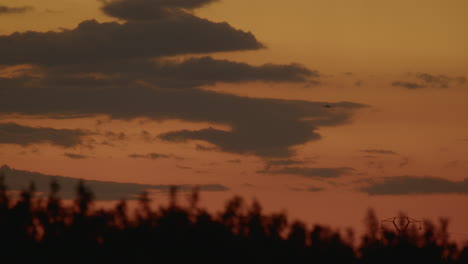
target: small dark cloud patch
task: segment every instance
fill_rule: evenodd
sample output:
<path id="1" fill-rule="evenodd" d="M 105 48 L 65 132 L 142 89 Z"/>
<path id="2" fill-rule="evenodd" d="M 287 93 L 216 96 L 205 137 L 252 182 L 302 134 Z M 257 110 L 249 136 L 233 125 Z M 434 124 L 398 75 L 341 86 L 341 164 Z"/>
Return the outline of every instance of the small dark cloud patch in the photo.
<path id="1" fill-rule="evenodd" d="M 396 152 L 391 150 L 379 149 L 365 149 L 367 150 L 362 150 L 362 152 L 373 154 L 392 155 L 400 155 Z"/>
<path id="2" fill-rule="evenodd" d="M 302 167 L 286 167 L 278 169 L 265 171 L 258 171 L 258 173 L 278 174 L 282 174 L 295 175 L 304 177 L 309 178 L 334 178 L 342 176 L 348 174 L 352 173 L 356 170 L 350 167 L 330 168 L 324 168 Z"/>
<path id="3" fill-rule="evenodd" d="M 462 76 L 454 77 L 450 77 L 446 75 L 434 75 L 426 73 L 419 73 L 415 76 L 426 84 L 434 87 L 445 88 L 449 87 L 452 83 L 458 84 L 461 85 L 465 84 L 467 80 L 466 77 Z"/>
<path id="4" fill-rule="evenodd" d="M 197 144 L 195 148 L 196 150 L 201 151 L 214 151 L 218 149 L 215 147 L 211 147 L 199 144 Z"/>
<path id="5" fill-rule="evenodd" d="M 34 10 L 34 8 L 30 6 L 16 7 L 12 7 L 1 5 L 0 6 L 0 15 L 9 14 L 20 14 L 28 12 Z"/>
<path id="6" fill-rule="evenodd" d="M 323 188 L 315 187 L 311 187 L 307 189 L 306 190 L 306 191 L 311 192 L 317 192 L 325 190 Z"/>
<path id="7" fill-rule="evenodd" d="M 385 177 L 382 181 L 372 180 L 370 181 L 368 186 L 361 188 L 360 190 L 371 195 L 402 195 L 425 194 L 468 194 L 468 178 L 461 181 L 453 181 L 441 178 L 431 177 L 397 176 L 399 177 Z"/>
<path id="8" fill-rule="evenodd" d="M 58 129 L 43 127 L 34 127 L 24 126 L 14 123 L 0 123 L 0 144 L 14 144 L 23 146 L 27 146 L 33 144 L 50 144 L 67 148 L 74 147 L 83 143 L 83 138 L 91 134 L 92 133 L 81 130 Z"/>
<path id="9" fill-rule="evenodd" d="M 193 168 L 188 166 L 176 165 L 177 168 L 184 170 L 192 170 Z"/>
<path id="10" fill-rule="evenodd" d="M 405 167 L 409 164 L 410 160 L 409 162 L 409 158 L 405 157 L 400 161 L 399 166 L 400 168 Z"/>
<path id="11" fill-rule="evenodd" d="M 265 161 L 265 171 L 267 171 L 274 167 L 287 166 L 296 165 L 305 164 L 305 161 L 290 159 L 275 159 L 271 160 L 271 159 Z"/>
<path id="12" fill-rule="evenodd" d="M 268 167 L 277 166 L 286 166 L 293 165 L 304 164 L 305 162 L 300 160 L 286 159 L 282 159 L 278 160 L 268 160 L 266 163 L 266 164 Z"/>
<path id="13" fill-rule="evenodd" d="M 403 87 L 409 89 L 413 89 L 430 88 L 428 87 L 437 88 L 447 88 L 453 85 L 463 85 L 467 83 L 467 78 L 463 76 L 452 77 L 445 75 L 441 74 L 437 75 L 426 73 L 418 73 L 410 75 L 416 81 L 396 81 L 392 83 L 392 86 L 396 86 Z"/>
<path id="14" fill-rule="evenodd" d="M 228 163 L 239 164 L 241 163 L 241 160 L 239 159 L 232 159 L 234 160 L 229 160 L 227 161 Z"/>
<path id="15" fill-rule="evenodd" d="M 450 161 L 445 164 L 444 165 L 443 167 L 447 169 L 450 168 L 456 168 L 460 166 L 460 161 L 458 160 L 453 160 L 451 161 Z"/>
<path id="16" fill-rule="evenodd" d="M 143 130 L 142 132 L 141 130 L 140 137 L 144 142 L 149 143 L 153 142 L 154 141 L 156 137 L 154 136 L 149 132 L 145 130 Z"/>
<path id="17" fill-rule="evenodd" d="M 289 189 L 293 191 L 304 192 L 319 192 L 325 190 L 324 188 L 318 187 L 298 188 L 300 187 L 293 187 Z"/>
<path id="18" fill-rule="evenodd" d="M 37 192 L 48 193 L 50 190 L 49 186 L 52 180 L 58 181 L 60 188 L 59 195 L 65 199 L 74 199 L 76 194 L 76 189 L 79 179 L 70 177 L 46 175 L 40 173 L 13 169 L 5 165 L 0 168 L 0 175 L 5 175 L 5 182 L 9 190 L 21 191 L 27 188 L 31 182 L 35 183 Z M 98 181 L 90 180 L 85 182 L 85 185 L 91 188 L 95 195 L 97 200 L 107 200 L 134 199 L 143 191 L 150 191 L 166 192 L 170 190 L 171 185 L 156 185 L 129 183 L 123 183 L 104 181 Z M 196 187 L 203 191 L 226 191 L 230 188 L 219 184 L 204 184 L 200 185 L 178 185 L 180 191 L 189 191 Z"/>
<path id="19" fill-rule="evenodd" d="M 412 82 L 396 81 L 394 82 L 392 82 L 392 86 L 399 87 L 401 87 L 409 89 L 418 89 L 423 88 L 426 86 L 416 83 Z"/>
<path id="20" fill-rule="evenodd" d="M 108 131 L 103 135 L 108 139 L 114 141 L 123 141 L 128 139 L 127 135 L 123 132 L 116 132 Z"/>
<path id="21" fill-rule="evenodd" d="M 69 158 L 72 159 L 87 159 L 90 157 L 88 156 L 79 154 L 71 153 L 64 153 L 64 156 Z"/>
<path id="22" fill-rule="evenodd" d="M 151 160 L 164 159 L 175 158 L 175 156 L 171 155 L 162 154 L 156 153 L 151 153 L 147 154 L 132 154 L 127 157 L 134 158 L 151 159 Z"/>

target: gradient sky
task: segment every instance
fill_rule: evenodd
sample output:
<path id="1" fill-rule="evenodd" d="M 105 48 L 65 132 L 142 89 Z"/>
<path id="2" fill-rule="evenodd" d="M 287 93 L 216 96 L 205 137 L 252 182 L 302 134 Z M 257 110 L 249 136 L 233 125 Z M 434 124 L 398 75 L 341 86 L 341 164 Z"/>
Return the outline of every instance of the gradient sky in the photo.
<path id="1" fill-rule="evenodd" d="M 468 22 L 468 2 L 460 0 L 395 0 L 391 1 L 349 0 L 298 0 L 286 2 L 261 0 L 110 0 L 106 1 L 86 0 L 0 1 L 0 162 L 14 169 L 93 180 L 136 183 L 150 185 L 182 184 L 224 187 L 203 194 L 205 205 L 218 210 L 227 198 L 237 193 L 249 200 L 256 196 L 268 211 L 286 210 L 290 215 L 314 223 L 326 223 L 338 227 L 353 226 L 359 229 L 366 209 L 373 206 L 381 218 L 393 217 L 401 210 L 416 219 L 436 219 L 443 216 L 451 218 L 453 233 L 468 233 L 466 207 L 468 188 L 468 81 L 468 35 L 463 32 Z"/>

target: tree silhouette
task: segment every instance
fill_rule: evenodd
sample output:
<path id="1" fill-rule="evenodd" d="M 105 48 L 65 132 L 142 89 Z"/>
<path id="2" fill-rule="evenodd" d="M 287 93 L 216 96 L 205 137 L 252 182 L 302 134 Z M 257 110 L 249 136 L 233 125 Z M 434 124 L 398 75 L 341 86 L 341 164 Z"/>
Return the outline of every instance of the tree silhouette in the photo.
<path id="1" fill-rule="evenodd" d="M 76 198 L 72 204 L 66 207 L 58 195 L 60 188 L 56 181 L 51 181 L 51 190 L 46 200 L 36 196 L 33 183 L 16 198 L 11 196 L 0 174 L 0 263 L 170 263 L 306 263 L 334 263 L 379 264 L 394 263 L 457 264 L 468 263 L 468 247 L 460 247 L 449 239 L 448 220 L 442 219 L 439 223 L 425 222 L 423 232 L 411 227 L 401 234 L 381 229 L 375 211 L 369 210 L 365 217 L 366 231 L 359 243 L 354 243 L 354 233 L 350 229 L 345 235 L 326 226 L 316 225 L 310 229 L 301 221 L 290 221 L 285 213 L 265 214 L 257 200 L 248 205 L 241 197 L 236 196 L 226 202 L 224 210 L 217 214 L 211 214 L 198 206 L 199 190 L 195 188 L 188 196 L 187 206 L 178 203 L 179 190 L 175 187 L 169 189 L 169 203 L 157 209 L 152 208 L 148 191 L 139 196 L 139 205 L 133 215 L 128 212 L 127 203 L 123 200 L 117 203 L 114 209 L 106 210 L 92 208 L 94 196 L 83 181 L 78 182 Z"/>

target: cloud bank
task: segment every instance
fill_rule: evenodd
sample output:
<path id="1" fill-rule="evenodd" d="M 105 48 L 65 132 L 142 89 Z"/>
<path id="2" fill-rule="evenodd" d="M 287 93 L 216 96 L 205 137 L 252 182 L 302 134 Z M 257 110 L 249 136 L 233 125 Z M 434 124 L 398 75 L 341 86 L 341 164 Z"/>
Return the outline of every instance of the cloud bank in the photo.
<path id="1" fill-rule="evenodd" d="M 114 119 L 129 120 L 137 118 L 148 118 L 154 120 L 177 120 L 210 123 L 230 127 L 226 131 L 209 127 L 197 130 L 183 129 L 160 134 L 158 138 L 167 142 L 203 141 L 214 145 L 214 150 L 238 154 L 256 155 L 261 157 L 286 158 L 295 154 L 294 147 L 320 139 L 319 128 L 325 126 L 338 126 L 349 122 L 355 110 L 366 106 L 351 102 L 333 103 L 333 109 L 323 108 L 330 102 L 252 98 L 203 90 L 202 86 L 213 85 L 221 82 L 238 83 L 257 81 L 270 82 L 309 83 L 320 77 L 319 72 L 295 63 L 285 65 L 268 63 L 256 66 L 245 63 L 217 59 L 204 55 L 217 52 L 256 50 L 265 48 L 252 33 L 237 29 L 224 22 L 220 23 L 197 17 L 191 11 L 215 1 L 206 0 L 111 0 L 102 2 L 103 12 L 122 21 L 101 23 L 95 20 L 82 21 L 76 28 L 45 32 L 27 31 L 0 36 L 0 65 L 9 66 L 27 64 L 33 68 L 18 76 L 0 79 L 0 97 L 5 99 L 0 106 L 0 114 L 17 114 L 26 116 L 56 118 L 93 117 L 97 115 L 106 115 Z M 181 61 L 173 57 L 187 54 L 193 56 Z M 202 53 L 205 57 L 192 57 Z"/>

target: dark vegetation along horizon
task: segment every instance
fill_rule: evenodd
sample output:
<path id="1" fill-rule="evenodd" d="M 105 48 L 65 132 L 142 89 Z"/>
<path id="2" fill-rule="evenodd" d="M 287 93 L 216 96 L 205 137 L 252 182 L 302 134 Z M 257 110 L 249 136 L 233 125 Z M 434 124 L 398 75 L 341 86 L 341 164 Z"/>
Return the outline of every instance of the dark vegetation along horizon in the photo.
<path id="1" fill-rule="evenodd" d="M 311 228 L 299 221 L 290 221 L 284 213 L 265 214 L 257 201 L 249 205 L 240 197 L 236 196 L 226 202 L 225 207 L 220 213 L 212 214 L 198 206 L 199 193 L 196 188 L 188 197 L 188 205 L 180 205 L 177 201 L 177 187 L 170 188 L 168 205 L 155 209 L 150 206 L 151 201 L 147 192 L 141 193 L 135 214 L 131 216 L 124 200 L 120 201 L 113 209 L 93 209 L 93 194 L 83 181 L 79 182 L 73 204 L 65 206 L 58 194 L 60 187 L 56 181 L 51 181 L 49 197 L 35 197 L 34 183 L 28 190 L 23 190 L 17 199 L 10 197 L 7 187 L 0 175 L 0 263 L 189 263 L 353 263 L 360 264 L 413 263 L 436 264 L 443 263 L 468 264 L 468 246 L 463 247 L 449 240 L 448 221 L 441 221 L 438 225 L 427 221 L 422 232 L 413 226 L 404 232 L 396 233 L 390 230 L 381 230 L 380 223 L 372 209 L 365 216 L 366 233 L 358 240 L 351 229 L 344 235 L 326 226 L 315 225 Z"/>

